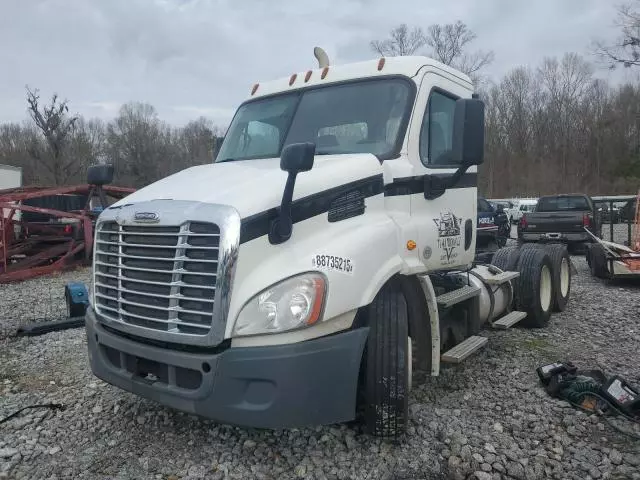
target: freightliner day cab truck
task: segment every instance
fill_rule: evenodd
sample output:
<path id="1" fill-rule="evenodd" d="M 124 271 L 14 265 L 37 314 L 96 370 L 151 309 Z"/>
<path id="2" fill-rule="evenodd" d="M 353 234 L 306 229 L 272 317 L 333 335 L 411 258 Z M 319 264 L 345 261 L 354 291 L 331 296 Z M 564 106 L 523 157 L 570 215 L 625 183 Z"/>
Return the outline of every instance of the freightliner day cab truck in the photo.
<path id="1" fill-rule="evenodd" d="M 438 376 L 441 362 L 461 362 L 489 340 L 480 334 L 483 327 L 507 328 L 520 321 L 534 327 L 545 326 L 553 309 L 563 309 L 569 294 L 570 272 L 564 247 L 503 248 L 484 264 L 475 259 L 477 204 L 477 166 L 483 162 L 484 106 L 466 75 L 426 57 L 395 57 L 331 67 L 322 49 L 315 49 L 319 67 L 270 82 L 253 85 L 248 99 L 238 108 L 214 163 L 188 168 L 141 189 L 105 210 L 98 219 L 94 255 L 94 280 L 86 322 L 90 363 L 95 375 L 113 385 L 177 409 L 232 424 L 266 428 L 283 428 L 343 422 L 362 417 L 369 432 L 381 436 L 398 436 L 408 423 L 408 399 L 414 365 Z"/>

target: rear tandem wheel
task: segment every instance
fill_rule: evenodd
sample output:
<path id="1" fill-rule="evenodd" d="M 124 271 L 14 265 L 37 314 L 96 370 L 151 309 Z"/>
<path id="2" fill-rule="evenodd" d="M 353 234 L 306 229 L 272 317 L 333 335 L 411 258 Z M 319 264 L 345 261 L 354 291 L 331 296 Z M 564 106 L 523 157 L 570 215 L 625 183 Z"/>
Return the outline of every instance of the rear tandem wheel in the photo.
<path id="1" fill-rule="evenodd" d="M 529 248 L 540 248 L 547 252 L 551 260 L 552 265 L 553 287 L 553 302 L 552 306 L 554 312 L 561 312 L 565 310 L 569 300 L 570 295 L 572 274 L 571 273 L 571 262 L 568 250 L 564 244 L 556 243 L 543 244 L 533 243 L 527 243 L 522 246 L 523 250 Z"/>

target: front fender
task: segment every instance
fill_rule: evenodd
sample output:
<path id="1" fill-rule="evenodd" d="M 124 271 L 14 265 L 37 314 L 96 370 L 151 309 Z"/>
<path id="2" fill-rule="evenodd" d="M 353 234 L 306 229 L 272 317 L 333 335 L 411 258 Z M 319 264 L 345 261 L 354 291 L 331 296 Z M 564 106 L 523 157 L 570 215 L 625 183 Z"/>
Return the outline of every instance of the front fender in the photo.
<path id="1" fill-rule="evenodd" d="M 344 313 L 353 312 L 350 321 L 358 308 L 371 302 L 379 290 L 390 277 L 404 269 L 406 265 L 398 252 L 398 235 L 397 226 L 384 211 L 384 197 L 380 195 L 367 199 L 367 214 L 332 223 L 328 223 L 326 213 L 295 224 L 290 240 L 280 245 L 271 245 L 265 235 L 241 245 L 239 253 L 225 336 L 230 338 L 236 318 L 244 304 L 260 292 L 283 279 L 308 271 L 322 271 L 328 278 L 328 287 L 323 322 L 340 317 L 344 320 Z M 351 272 L 340 271 L 336 268 L 318 267 L 313 260 L 319 255 L 333 256 L 349 260 L 353 267 Z M 349 327 L 341 320 L 340 329 Z"/>

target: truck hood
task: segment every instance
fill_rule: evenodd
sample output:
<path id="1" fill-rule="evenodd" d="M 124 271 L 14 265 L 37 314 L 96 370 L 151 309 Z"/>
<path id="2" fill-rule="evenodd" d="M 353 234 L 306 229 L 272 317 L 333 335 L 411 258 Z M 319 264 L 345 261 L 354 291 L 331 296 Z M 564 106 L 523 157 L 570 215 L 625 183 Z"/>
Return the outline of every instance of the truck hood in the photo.
<path id="1" fill-rule="evenodd" d="M 244 218 L 279 205 L 288 174 L 280 169 L 280 158 L 271 158 L 217 163 L 192 167 L 166 177 L 131 194 L 113 205 L 115 207 L 134 204 L 152 200 L 177 200 L 230 205 Z M 382 173 L 382 168 L 378 158 L 371 154 L 316 155 L 313 170 L 298 174 L 293 195 L 294 200 L 368 177 Z"/>

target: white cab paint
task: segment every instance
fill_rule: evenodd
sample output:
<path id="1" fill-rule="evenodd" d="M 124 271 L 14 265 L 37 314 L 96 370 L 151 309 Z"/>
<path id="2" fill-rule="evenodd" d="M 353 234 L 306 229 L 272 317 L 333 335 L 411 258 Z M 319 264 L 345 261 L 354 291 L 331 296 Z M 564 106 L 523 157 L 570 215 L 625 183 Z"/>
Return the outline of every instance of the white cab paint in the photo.
<path id="1" fill-rule="evenodd" d="M 477 188 L 453 188 L 435 200 L 426 200 L 422 194 L 386 196 L 382 193 L 366 198 L 365 214 L 330 224 L 325 213 L 294 224 L 291 239 L 279 245 L 270 244 L 266 235 L 240 244 L 225 334 L 230 339 L 236 318 L 243 306 L 261 291 L 286 278 L 315 269 L 311 261 L 315 254 L 335 255 L 351 259 L 354 266 L 352 274 L 330 271 L 325 273 L 329 282 L 322 320 L 314 326 L 293 332 L 233 339 L 232 346 L 256 346 L 298 342 L 349 328 L 359 307 L 369 304 L 386 281 L 396 273 L 414 274 L 467 266 L 474 257 Z M 301 88 L 376 76 L 401 75 L 416 85 L 416 95 L 398 157 L 381 162 L 373 154 L 316 155 L 313 170 L 298 174 L 293 197 L 293 201 L 352 182 L 381 174 L 385 186 L 399 179 L 435 173 L 452 174 L 456 168 L 431 168 L 421 163 L 419 148 L 420 132 L 431 92 L 436 89 L 458 98 L 470 98 L 473 90 L 470 79 L 465 75 L 434 60 L 423 57 L 394 57 L 385 59 L 383 67 L 375 60 L 339 66 L 330 66 L 325 78 L 321 78 L 322 69 L 313 69 L 309 80 L 305 82 L 305 72 L 298 72 L 291 86 L 289 77 L 261 84 L 248 100 Z M 280 168 L 278 158 L 224 162 L 189 168 L 142 188 L 115 205 L 128 205 L 155 199 L 187 200 L 233 206 L 243 219 L 279 207 L 287 176 Z M 454 260 L 442 262 L 443 252 L 439 244 L 438 223 L 444 214 L 452 214 L 461 221 L 460 227 L 464 230 L 464 221 L 470 219 L 473 225 L 469 248 L 464 250 L 464 237 L 455 252 Z M 434 350 L 434 368 L 437 376 L 439 351 Z M 418 247 L 410 251 L 406 246 L 411 239 Z M 476 167 L 471 167 L 467 173 L 476 174 Z M 431 255 L 425 256 L 425 249 L 432 249 Z"/>

